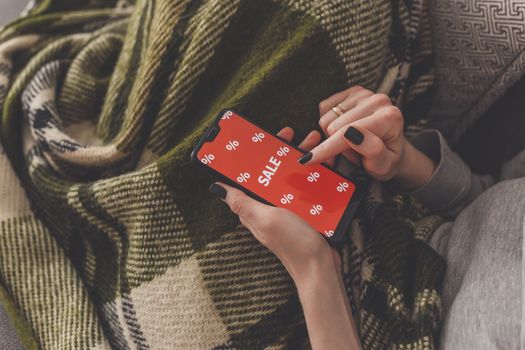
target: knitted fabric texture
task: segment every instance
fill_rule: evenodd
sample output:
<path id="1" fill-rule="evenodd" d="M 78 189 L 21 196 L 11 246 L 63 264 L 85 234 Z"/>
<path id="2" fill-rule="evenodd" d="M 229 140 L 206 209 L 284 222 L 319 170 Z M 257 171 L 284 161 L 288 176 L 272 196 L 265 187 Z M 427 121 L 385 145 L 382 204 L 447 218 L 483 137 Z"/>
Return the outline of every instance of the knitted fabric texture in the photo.
<path id="1" fill-rule="evenodd" d="M 407 134 L 424 129 L 433 79 L 429 19 L 425 0 L 292 1 L 288 0 L 154 0 L 121 1 L 79 0 L 42 0 L 33 2 L 24 15 L 0 31 L 0 93 L 2 150 L 0 154 L 0 300 L 26 348 L 61 349 L 295 349 L 310 347 L 306 327 L 294 284 L 277 259 L 253 238 L 226 207 L 206 191 L 212 179 L 191 164 L 189 154 L 199 137 L 219 110 L 230 106 L 274 132 L 287 125 L 296 129 L 295 143 L 318 125 L 318 103 L 329 95 L 355 84 L 388 94 L 405 112 Z M 424 243 L 442 220 L 425 214 L 413 201 L 374 182 L 341 250 L 345 283 L 364 349 L 433 349 L 441 320 L 439 289 L 445 262 Z"/>

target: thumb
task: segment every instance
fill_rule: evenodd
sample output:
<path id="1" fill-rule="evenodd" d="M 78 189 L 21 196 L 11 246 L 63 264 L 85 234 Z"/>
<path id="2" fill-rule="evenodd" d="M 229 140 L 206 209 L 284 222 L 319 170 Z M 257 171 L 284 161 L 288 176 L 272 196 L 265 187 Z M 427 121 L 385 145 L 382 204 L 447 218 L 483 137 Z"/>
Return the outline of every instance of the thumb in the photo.
<path id="1" fill-rule="evenodd" d="M 242 223 L 249 228 L 253 227 L 260 220 L 264 217 L 264 213 L 268 210 L 269 206 L 258 201 L 245 194 L 243 191 L 223 183 L 218 182 L 212 184 L 208 190 L 222 199 L 230 208 L 234 213 L 238 215 Z"/>

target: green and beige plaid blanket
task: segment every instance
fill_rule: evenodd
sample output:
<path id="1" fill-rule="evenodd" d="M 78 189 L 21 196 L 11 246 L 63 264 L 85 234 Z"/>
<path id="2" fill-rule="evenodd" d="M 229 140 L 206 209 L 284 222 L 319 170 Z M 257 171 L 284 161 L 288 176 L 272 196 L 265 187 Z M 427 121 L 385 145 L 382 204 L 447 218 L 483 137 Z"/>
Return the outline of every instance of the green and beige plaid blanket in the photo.
<path id="1" fill-rule="evenodd" d="M 274 256 L 255 240 L 221 202 L 206 192 L 211 179 L 191 165 L 189 155 L 200 134 L 220 109 L 231 106 L 274 132 L 287 124 L 296 130 L 298 140 L 318 124 L 318 101 L 353 84 L 388 93 L 403 109 L 409 134 L 424 127 L 432 82 L 432 71 L 427 3 L 422 0 L 295 0 L 138 0 L 131 2 L 104 0 L 35 0 L 27 12 L 0 32 L 0 104 L 1 108 L 0 197 L 0 299 L 26 348 L 63 349 L 296 349 L 309 347 L 305 323 L 292 281 Z M 441 220 L 426 216 L 409 198 L 391 193 L 374 183 L 342 250 L 345 283 L 365 349 L 433 349 L 440 322 L 439 286 L 445 264 L 424 242 Z"/>

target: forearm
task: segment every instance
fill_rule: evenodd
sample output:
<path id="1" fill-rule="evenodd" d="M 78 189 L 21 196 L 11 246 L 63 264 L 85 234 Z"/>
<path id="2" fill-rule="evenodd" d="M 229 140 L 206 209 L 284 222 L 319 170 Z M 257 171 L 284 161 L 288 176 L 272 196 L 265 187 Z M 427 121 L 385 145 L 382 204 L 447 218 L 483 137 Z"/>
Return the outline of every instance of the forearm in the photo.
<path id="1" fill-rule="evenodd" d="M 469 168 L 456 153 L 452 151 L 437 130 L 428 130 L 419 134 L 412 140 L 413 144 L 409 146 L 407 156 L 400 168 L 400 173 L 404 175 L 404 182 L 397 180 L 403 190 L 407 191 L 433 212 L 452 218 L 486 189 L 494 183 L 494 179 L 489 176 L 481 176 L 472 173 Z"/>
<path id="2" fill-rule="evenodd" d="M 348 300 L 340 274 L 331 257 L 326 257 L 311 265 L 306 272 L 298 273 L 294 279 L 298 290 L 306 321 L 312 348 L 316 350 L 323 349 L 361 349 L 359 339 L 349 305 Z"/>

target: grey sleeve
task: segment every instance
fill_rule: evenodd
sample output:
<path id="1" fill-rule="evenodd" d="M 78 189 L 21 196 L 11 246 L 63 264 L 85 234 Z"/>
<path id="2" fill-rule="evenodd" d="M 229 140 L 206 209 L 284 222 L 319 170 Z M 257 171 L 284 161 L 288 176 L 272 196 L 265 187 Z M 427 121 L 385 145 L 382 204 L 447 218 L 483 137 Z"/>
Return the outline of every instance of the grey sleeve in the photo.
<path id="1" fill-rule="evenodd" d="M 435 130 L 426 130 L 416 136 L 410 141 L 415 147 L 435 161 L 437 165 L 436 169 L 429 181 L 419 188 L 409 193 L 417 200 L 433 212 L 444 216 L 448 218 L 453 218 L 465 207 L 469 204 L 481 193 L 496 182 L 492 177 L 487 175 L 483 176 L 473 174 L 469 168 L 461 159 L 457 154 L 452 151 L 439 131 Z"/>

